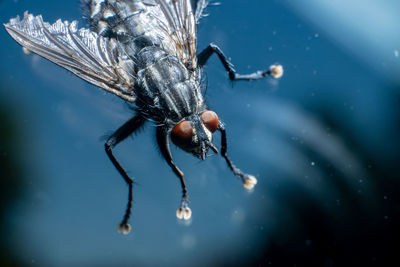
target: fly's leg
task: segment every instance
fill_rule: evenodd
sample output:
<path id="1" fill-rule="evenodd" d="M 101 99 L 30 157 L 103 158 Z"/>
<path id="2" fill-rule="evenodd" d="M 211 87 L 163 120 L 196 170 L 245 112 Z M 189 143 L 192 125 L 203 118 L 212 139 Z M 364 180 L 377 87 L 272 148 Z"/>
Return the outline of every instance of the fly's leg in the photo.
<path id="1" fill-rule="evenodd" d="M 252 175 L 244 173 L 232 163 L 227 154 L 227 142 L 226 131 L 224 126 L 222 122 L 220 122 L 218 126 L 218 129 L 221 133 L 221 154 L 225 159 L 229 167 L 235 175 L 239 177 L 242 181 L 244 187 L 249 190 L 253 189 L 254 187 L 257 183 L 257 179 Z"/>
<path id="2" fill-rule="evenodd" d="M 198 66 L 203 67 L 213 53 L 216 53 L 229 75 L 229 79 L 233 81 L 240 80 L 252 80 L 259 79 L 263 78 L 267 76 L 271 76 L 275 78 L 280 78 L 283 74 L 283 69 L 282 65 L 271 65 L 269 69 L 265 70 L 260 70 L 253 73 L 248 74 L 244 74 L 244 75 L 236 73 L 235 69 L 233 68 L 233 64 L 229 61 L 222 51 L 216 44 L 210 43 L 208 47 L 203 50 L 198 56 Z"/>
<path id="3" fill-rule="evenodd" d="M 129 187 L 128 200 L 127 207 L 122 221 L 118 227 L 118 231 L 124 234 L 128 234 L 131 228 L 128 222 L 131 213 L 132 201 L 132 191 L 133 181 L 128 175 L 124 169 L 113 155 L 112 150 L 116 145 L 125 139 L 133 133 L 144 124 L 145 120 L 141 114 L 137 114 L 118 129 L 109 137 L 105 144 L 105 150 L 109 158 L 115 167 L 121 175 Z"/>
<path id="4" fill-rule="evenodd" d="M 156 135 L 158 144 L 161 152 L 164 158 L 168 164 L 174 172 L 179 178 L 182 190 L 182 195 L 181 204 L 176 213 L 177 218 L 179 219 L 190 220 L 192 212 L 188 205 L 189 201 L 188 194 L 183 172 L 177 167 L 173 161 L 170 149 L 170 143 L 168 133 L 168 129 L 162 126 L 158 126 L 156 130 Z"/>

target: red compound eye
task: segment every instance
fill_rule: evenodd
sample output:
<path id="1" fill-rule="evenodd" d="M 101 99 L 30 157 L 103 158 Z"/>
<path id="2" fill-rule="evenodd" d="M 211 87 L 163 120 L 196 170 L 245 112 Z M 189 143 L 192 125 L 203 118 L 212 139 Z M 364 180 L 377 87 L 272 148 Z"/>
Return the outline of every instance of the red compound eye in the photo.
<path id="1" fill-rule="evenodd" d="M 218 117 L 216 113 L 212 111 L 206 110 L 201 115 L 202 120 L 204 124 L 210 132 L 214 132 L 217 130 L 219 122 Z"/>
<path id="2" fill-rule="evenodd" d="M 185 121 L 182 121 L 173 127 L 175 128 L 172 129 L 171 136 L 173 141 L 177 144 L 186 144 L 190 142 L 192 138 L 193 133 L 193 129 L 189 121 L 183 120 Z"/>

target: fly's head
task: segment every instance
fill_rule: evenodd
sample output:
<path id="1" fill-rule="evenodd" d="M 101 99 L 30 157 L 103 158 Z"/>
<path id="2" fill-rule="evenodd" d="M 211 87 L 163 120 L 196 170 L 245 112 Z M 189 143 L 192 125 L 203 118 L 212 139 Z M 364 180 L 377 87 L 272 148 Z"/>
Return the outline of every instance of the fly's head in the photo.
<path id="1" fill-rule="evenodd" d="M 174 144 L 175 144 L 184 150 L 191 153 L 197 157 L 203 160 L 205 159 L 208 149 L 211 148 L 216 154 L 218 151 L 212 143 L 212 135 L 218 128 L 219 121 L 216 113 L 210 110 L 206 110 L 199 114 L 193 115 L 180 122 L 174 126 L 171 132 L 171 138 Z"/>

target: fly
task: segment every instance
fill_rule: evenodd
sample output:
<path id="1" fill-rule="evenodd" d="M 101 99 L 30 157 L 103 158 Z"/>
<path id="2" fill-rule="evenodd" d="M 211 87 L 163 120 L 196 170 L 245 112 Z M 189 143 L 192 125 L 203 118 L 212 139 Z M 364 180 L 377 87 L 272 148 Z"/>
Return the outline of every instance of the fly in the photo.
<path id="1" fill-rule="evenodd" d="M 271 65 L 269 69 L 243 75 L 237 73 L 230 62 L 219 47 L 212 43 L 201 52 L 197 54 L 197 25 L 209 1 L 205 0 L 84 0 L 89 19 L 90 29 L 78 28 L 76 21 L 71 22 L 58 20 L 52 25 L 43 21 L 41 15 L 34 16 L 26 11 L 22 20 L 17 16 L 4 25 L 8 33 L 27 51 L 33 52 L 72 72 L 77 76 L 135 105 L 135 115 L 113 133 L 105 143 L 105 150 L 109 158 L 129 187 L 127 208 L 118 229 L 125 234 L 129 233 L 131 227 L 128 223 L 131 214 L 133 181 L 113 154 L 113 148 L 144 125 L 150 119 L 156 126 L 156 138 L 162 155 L 180 181 L 182 192 L 181 204 L 176 213 L 178 219 L 189 220 L 193 211 L 189 208 L 189 200 L 183 172 L 179 169 L 173 160 L 170 149 L 170 139 L 177 146 L 199 158 L 204 160 L 209 149 L 218 154 L 218 150 L 212 142 L 213 133 L 217 131 L 221 132 L 221 142 L 220 153 L 233 173 L 240 178 L 245 188 L 252 189 L 257 182 L 254 176 L 243 172 L 232 163 L 227 153 L 227 139 L 224 124 L 214 111 L 208 110 L 202 88 L 202 71 L 208 59 L 215 53 L 219 58 L 232 81 L 261 79 L 267 76 L 278 78 L 283 75 L 282 65 Z"/>

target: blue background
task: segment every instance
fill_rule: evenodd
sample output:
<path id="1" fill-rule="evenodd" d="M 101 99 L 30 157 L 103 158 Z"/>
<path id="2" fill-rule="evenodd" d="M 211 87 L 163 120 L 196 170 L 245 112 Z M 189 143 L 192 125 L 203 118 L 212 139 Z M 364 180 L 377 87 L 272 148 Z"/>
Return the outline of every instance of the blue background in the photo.
<path id="1" fill-rule="evenodd" d="M 6 264 L 50 266 L 121 265 L 163 266 L 266 264 L 278 265 L 311 264 L 334 266 L 346 263 L 381 264 L 395 258 L 393 242 L 399 238 L 399 177 L 398 173 L 400 120 L 400 5 L 398 1 L 359 0 L 305 1 L 226 0 L 207 9 L 208 17 L 202 19 L 198 33 L 198 51 L 214 41 L 230 57 L 238 73 L 248 73 L 278 62 L 285 67 L 283 79 L 231 83 L 217 58 L 212 56 L 205 69 L 208 86 L 206 96 L 210 106 L 227 123 L 229 154 L 236 165 L 257 177 L 259 182 L 253 193 L 247 193 L 219 155 L 211 155 L 203 162 L 178 149 L 173 149 L 174 159 L 186 175 L 193 214 L 189 224 L 178 222 L 174 214 L 180 200 L 179 182 L 157 151 L 154 133 L 155 127 L 149 123 L 140 134 L 128 139 L 115 149 L 115 154 L 138 184 L 134 189 L 134 203 L 131 235 L 123 236 L 115 230 L 125 210 L 128 189 L 102 149 L 105 138 L 133 115 L 123 101 L 88 84 L 62 69 L 35 55 L 25 55 L 20 47 L 4 30 L 0 29 L 0 161 L 1 165 L 0 260 Z M 79 20 L 81 27 L 88 27 L 78 1 L 46 1 L 2 0 L 0 4 L 0 22 L 4 23 L 27 10 L 51 23 L 58 19 Z M 216 135 L 214 143 L 219 145 L 220 138 Z"/>

